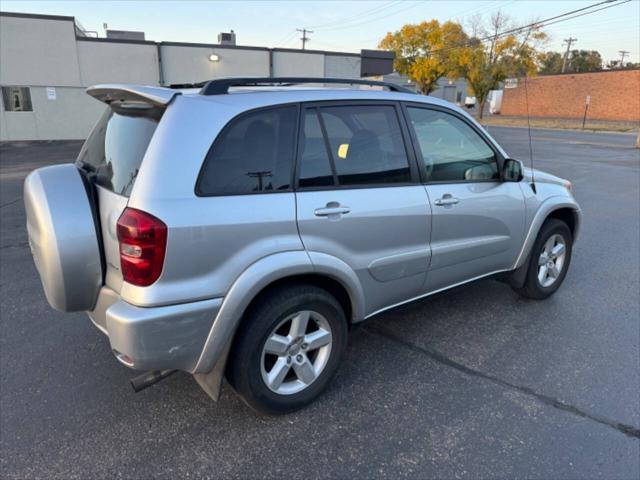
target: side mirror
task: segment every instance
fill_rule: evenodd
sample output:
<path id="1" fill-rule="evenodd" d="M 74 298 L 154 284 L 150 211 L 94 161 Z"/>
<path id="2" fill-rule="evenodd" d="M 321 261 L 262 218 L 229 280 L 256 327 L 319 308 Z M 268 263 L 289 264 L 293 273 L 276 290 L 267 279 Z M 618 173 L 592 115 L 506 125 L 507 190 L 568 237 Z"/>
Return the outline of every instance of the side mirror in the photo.
<path id="1" fill-rule="evenodd" d="M 522 162 L 514 159 L 509 158 L 505 160 L 503 167 L 503 173 L 502 177 L 504 181 L 513 182 L 520 182 L 523 178 L 523 170 L 524 170 Z"/>

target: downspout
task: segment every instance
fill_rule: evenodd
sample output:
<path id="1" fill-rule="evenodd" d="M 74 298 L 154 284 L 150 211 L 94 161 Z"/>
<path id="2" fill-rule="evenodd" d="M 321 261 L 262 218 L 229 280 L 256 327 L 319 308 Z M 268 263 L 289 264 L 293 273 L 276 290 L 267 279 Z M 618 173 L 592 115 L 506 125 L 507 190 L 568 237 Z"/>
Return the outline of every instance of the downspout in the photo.
<path id="1" fill-rule="evenodd" d="M 269 49 L 269 77 L 273 77 L 273 49 Z"/>
<path id="2" fill-rule="evenodd" d="M 156 43 L 157 50 L 158 64 L 159 85 L 161 86 L 165 85 L 164 84 L 163 63 L 162 62 L 161 43 Z"/>

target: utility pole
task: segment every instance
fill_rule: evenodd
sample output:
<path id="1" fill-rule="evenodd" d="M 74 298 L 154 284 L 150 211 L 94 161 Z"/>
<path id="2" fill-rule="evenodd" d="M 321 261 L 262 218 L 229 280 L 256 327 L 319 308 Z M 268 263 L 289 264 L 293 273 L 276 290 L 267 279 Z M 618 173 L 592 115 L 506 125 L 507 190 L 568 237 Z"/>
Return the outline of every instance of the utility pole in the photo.
<path id="1" fill-rule="evenodd" d="M 620 67 L 621 68 L 625 67 L 624 66 L 624 58 L 631 52 L 623 50 L 622 50 L 618 52 L 621 54 Z"/>
<path id="2" fill-rule="evenodd" d="M 561 73 L 565 73 L 567 65 L 568 57 L 571 45 L 576 42 L 579 39 L 570 37 L 567 39 L 563 39 L 563 44 L 567 43 L 567 47 L 564 56 L 562 68 Z"/>
<path id="3" fill-rule="evenodd" d="M 306 35 L 309 33 L 314 33 L 314 32 L 305 28 L 301 29 L 296 29 L 297 31 L 302 33 L 304 35 L 301 37 L 302 45 L 302 50 L 305 50 L 306 42 L 310 40 L 310 38 Z"/>

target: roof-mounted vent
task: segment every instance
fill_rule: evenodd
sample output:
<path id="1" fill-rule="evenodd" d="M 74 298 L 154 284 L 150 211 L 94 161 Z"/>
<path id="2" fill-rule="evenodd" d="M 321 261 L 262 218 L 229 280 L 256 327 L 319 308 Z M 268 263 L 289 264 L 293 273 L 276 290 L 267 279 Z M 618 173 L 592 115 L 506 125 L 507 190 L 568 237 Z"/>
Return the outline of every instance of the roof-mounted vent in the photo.
<path id="1" fill-rule="evenodd" d="M 218 34 L 218 44 L 223 45 L 235 46 L 236 44 L 236 35 L 235 33 L 232 29 L 229 33 L 223 32 Z"/>
<path id="2" fill-rule="evenodd" d="M 110 39 L 128 40 L 143 41 L 145 40 L 145 33 L 141 31 L 132 31 L 118 30 L 114 30 L 106 29 L 106 37 Z"/>

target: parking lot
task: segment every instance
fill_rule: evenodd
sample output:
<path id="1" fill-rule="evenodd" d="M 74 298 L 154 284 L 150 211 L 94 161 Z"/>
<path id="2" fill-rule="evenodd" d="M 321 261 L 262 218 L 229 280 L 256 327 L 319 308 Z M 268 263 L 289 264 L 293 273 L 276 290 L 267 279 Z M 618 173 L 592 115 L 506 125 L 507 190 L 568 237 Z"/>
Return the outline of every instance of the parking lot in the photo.
<path id="1" fill-rule="evenodd" d="M 252 412 L 226 385 L 220 402 L 212 402 L 189 375 L 180 373 L 136 395 L 127 382 L 133 373 L 113 359 L 107 339 L 91 325 L 85 314 L 63 314 L 53 311 L 46 302 L 27 246 L 21 190 L 25 174 L 39 166 L 72 160 L 81 145 L 77 142 L 2 145 L 0 149 L 0 253 L 1 257 L 0 420 L 1 469 L 3 478 L 262 477 L 311 478 L 321 477 L 556 478 L 639 478 L 640 466 L 640 150 L 634 149 L 635 134 L 582 133 L 569 131 L 534 130 L 535 167 L 571 180 L 585 217 L 566 281 L 557 294 L 544 302 L 525 301 L 504 284 L 488 279 L 378 316 L 352 332 L 346 358 L 327 394 L 303 411 L 283 417 L 265 417 Z M 493 126 L 490 131 L 512 156 L 529 162 L 527 130 Z"/>

